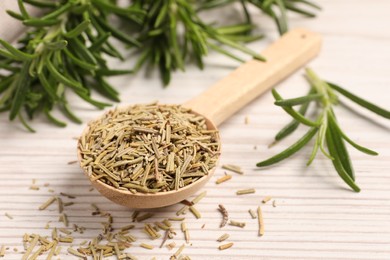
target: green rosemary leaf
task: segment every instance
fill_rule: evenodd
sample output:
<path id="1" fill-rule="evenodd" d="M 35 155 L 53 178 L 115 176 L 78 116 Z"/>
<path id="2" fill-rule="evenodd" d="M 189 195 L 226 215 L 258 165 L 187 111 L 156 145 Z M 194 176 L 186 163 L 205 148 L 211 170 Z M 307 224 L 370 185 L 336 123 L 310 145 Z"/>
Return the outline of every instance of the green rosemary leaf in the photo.
<path id="1" fill-rule="evenodd" d="M 220 36 L 221 35 L 210 35 L 211 38 L 213 38 L 219 42 L 220 42 L 238 50 L 239 50 L 252 56 L 256 59 L 262 61 L 266 61 L 266 59 L 264 57 L 250 49 L 246 47 L 245 46 L 230 40 L 228 38 Z"/>
<path id="2" fill-rule="evenodd" d="M 44 73 L 38 73 L 38 77 L 42 86 L 44 89 L 48 94 L 52 100 L 57 100 L 58 98 L 56 94 L 55 90 L 52 86 L 48 81 Z"/>
<path id="3" fill-rule="evenodd" d="M 133 69 L 134 72 L 138 72 L 143 65 L 151 56 L 151 51 L 149 49 L 145 49 L 140 55 Z"/>
<path id="4" fill-rule="evenodd" d="M 98 37 L 89 48 L 90 51 L 92 52 L 97 51 L 106 43 L 108 39 L 111 35 L 111 33 L 105 33 L 102 35 Z"/>
<path id="5" fill-rule="evenodd" d="M 22 16 L 25 18 L 23 19 L 28 19 L 30 17 L 24 5 L 23 0 L 18 0 L 18 6 Z"/>
<path id="6" fill-rule="evenodd" d="M 390 119 L 390 111 L 384 109 L 376 105 L 357 96 L 337 85 L 329 82 L 327 82 L 328 85 L 339 93 L 356 103 L 365 108 L 379 115 L 388 119 Z"/>
<path id="7" fill-rule="evenodd" d="M 70 31 L 68 32 L 64 32 L 64 36 L 67 38 L 74 38 L 78 36 L 83 32 L 90 26 L 91 22 L 90 20 L 85 20 L 76 27 Z"/>
<path id="8" fill-rule="evenodd" d="M 29 19 L 23 20 L 23 24 L 26 26 L 39 27 L 37 28 L 43 27 L 47 27 L 59 24 L 62 21 L 58 19 L 46 19 L 46 20 L 31 18 L 33 19 Z"/>
<path id="9" fill-rule="evenodd" d="M 16 57 L 20 60 L 26 61 L 30 61 L 32 59 L 36 57 L 36 55 L 34 55 L 21 51 L 17 49 L 7 42 L 1 39 L 0 40 L 0 44 L 15 57 Z"/>
<path id="10" fill-rule="evenodd" d="M 49 50 L 59 50 L 63 49 L 67 47 L 68 43 L 66 40 L 59 40 L 61 41 L 53 42 L 44 42 L 45 47 Z"/>
<path id="11" fill-rule="evenodd" d="M 70 51 L 71 51 L 79 56 L 81 56 L 87 63 L 97 65 L 97 61 L 96 58 L 86 46 L 77 38 L 71 38 L 70 40 L 69 38 Z"/>
<path id="12" fill-rule="evenodd" d="M 286 12 L 286 8 L 284 2 L 281 0 L 275 0 L 275 2 L 279 8 L 280 13 L 280 17 L 277 18 L 277 21 L 279 29 L 280 34 L 283 34 L 288 31 L 287 18 Z"/>
<path id="13" fill-rule="evenodd" d="M 72 14 L 83 15 L 84 20 L 85 19 L 89 19 L 89 15 L 84 14 L 93 8 L 91 1 L 86 2 L 84 1 L 83 1 L 84 3 L 80 4 L 82 5 L 73 6 L 71 10 Z"/>
<path id="14" fill-rule="evenodd" d="M 325 156 L 331 160 L 335 159 L 326 151 L 324 144 L 325 144 L 326 135 L 326 132 L 329 131 L 328 124 L 328 118 L 324 117 L 322 120 L 322 123 L 319 130 L 318 136 L 318 140 L 320 149 Z"/>
<path id="15" fill-rule="evenodd" d="M 49 1 L 51 2 L 47 1 L 31 0 L 23 0 L 23 2 L 27 3 L 34 6 L 44 8 L 54 8 L 58 6 L 59 4 L 60 3 Z"/>
<path id="16" fill-rule="evenodd" d="M 95 89 L 99 90 L 98 91 L 106 96 L 112 100 L 118 102 L 120 102 L 120 100 L 118 96 L 118 92 L 106 81 L 101 77 L 97 77 L 96 80 L 98 84 L 95 85 Z"/>
<path id="17" fill-rule="evenodd" d="M 134 72 L 131 70 L 115 70 L 103 69 L 99 69 L 96 71 L 96 75 L 103 76 L 115 76 L 129 74 Z"/>
<path id="18" fill-rule="evenodd" d="M 318 128 L 314 127 L 313 127 L 302 137 L 295 143 L 285 150 L 278 154 L 264 161 L 257 163 L 256 166 L 261 167 L 268 166 L 274 164 L 283 160 L 289 157 L 297 152 L 307 144 L 314 136 L 318 130 Z"/>
<path id="19" fill-rule="evenodd" d="M 72 8 L 72 6 L 77 2 L 75 1 L 68 1 L 66 4 L 60 5 L 60 7 L 52 12 L 51 12 L 47 14 L 40 19 L 45 20 L 50 20 L 58 18 L 60 15 L 66 12 L 70 9 Z"/>
<path id="20" fill-rule="evenodd" d="M 106 47 L 108 48 L 103 47 L 101 50 L 111 56 L 119 59 L 122 61 L 126 60 L 125 59 L 121 53 L 109 42 L 106 42 Z"/>
<path id="21" fill-rule="evenodd" d="M 77 117 L 71 110 L 69 107 L 69 105 L 65 100 L 61 107 L 62 108 L 61 110 L 69 119 L 78 124 L 81 124 L 82 122 L 82 120 Z"/>
<path id="22" fill-rule="evenodd" d="M 15 75 L 11 75 L 5 78 L 0 81 L 0 94 L 2 93 L 11 85 L 15 78 Z"/>
<path id="23" fill-rule="evenodd" d="M 360 188 L 356 185 L 354 181 L 354 177 L 351 177 L 351 173 L 347 171 L 345 167 L 346 163 L 345 161 L 343 164 L 343 159 L 339 157 L 340 155 L 337 150 L 335 142 L 333 139 L 336 135 L 330 131 L 327 131 L 326 136 L 327 145 L 331 156 L 334 158 L 332 161 L 333 164 L 340 177 L 342 178 L 347 185 L 351 187 L 354 191 L 359 192 Z M 349 165 L 350 161 L 348 161 Z M 349 155 L 348 158 L 349 160 Z"/>
<path id="24" fill-rule="evenodd" d="M 374 156 L 378 155 L 378 153 L 372 150 L 362 146 L 351 140 L 342 130 L 335 120 L 335 119 L 334 115 L 331 115 L 329 120 L 332 120 L 332 124 L 335 129 L 342 137 L 347 142 L 358 150 L 369 155 L 373 155 Z"/>
<path id="25" fill-rule="evenodd" d="M 21 114 L 20 112 L 18 115 L 18 117 L 20 121 L 23 125 L 29 132 L 34 133 L 36 132 L 33 128 L 29 126 Z"/>
<path id="26" fill-rule="evenodd" d="M 317 100 L 322 97 L 322 94 L 318 94 L 318 93 L 316 94 L 309 94 L 305 96 L 300 97 L 291 99 L 287 99 L 275 101 L 274 104 L 278 106 L 287 106 L 287 107 L 299 105 L 315 100 Z"/>
<path id="27" fill-rule="evenodd" d="M 78 58 L 73 55 L 68 49 L 65 49 L 63 50 L 66 55 L 70 59 L 77 65 L 82 68 L 87 69 L 85 70 L 90 70 L 94 71 L 98 69 L 98 66 L 94 64 L 89 63 Z"/>
<path id="28" fill-rule="evenodd" d="M 337 123 L 333 110 L 330 109 L 327 114 L 328 121 L 328 125 L 327 134 L 328 132 L 331 139 L 332 146 L 334 147 L 334 151 L 331 155 L 334 159 L 333 161 L 339 160 L 343 168 L 352 180 L 355 180 L 355 177 L 354 172 L 349 154 L 346 148 L 343 140 L 338 130 L 335 126 Z M 336 156 L 337 158 L 333 157 Z M 329 150 L 331 149 L 330 147 Z"/>
<path id="29" fill-rule="evenodd" d="M 15 92 L 12 102 L 12 105 L 10 111 L 9 118 L 10 120 L 14 120 L 19 113 L 24 101 L 26 97 L 27 89 L 29 85 L 31 80 L 30 76 L 28 72 L 30 64 L 30 62 L 26 61 L 23 65 L 21 70 L 16 79 Z"/>
<path id="30" fill-rule="evenodd" d="M 318 5 L 313 2 L 312 2 L 305 0 L 290 0 L 291 2 L 295 2 L 305 4 L 309 6 L 318 10 L 319 10 L 323 9 Z"/>
<path id="31" fill-rule="evenodd" d="M 86 91 L 79 82 L 76 81 L 72 79 L 68 78 L 59 72 L 54 66 L 49 59 L 48 61 L 47 59 L 46 64 L 48 69 L 53 77 L 59 82 L 67 86 L 71 87 L 76 91 L 85 93 Z"/>
<path id="32" fill-rule="evenodd" d="M 303 124 L 308 126 L 315 127 L 319 126 L 321 124 L 318 122 L 314 122 L 306 118 L 299 113 L 294 110 L 293 108 L 289 107 L 282 107 L 286 112 L 296 120 Z M 275 89 L 272 89 L 272 93 L 276 101 L 279 101 L 283 99 Z"/>
<path id="33" fill-rule="evenodd" d="M 103 19 L 98 17 L 95 17 L 92 19 L 91 20 L 93 24 L 95 22 L 104 29 L 110 32 L 112 36 L 123 42 L 137 47 L 141 47 L 141 43 L 136 40 L 137 39 L 132 38 L 127 35 L 123 33 L 119 30 L 115 28 L 110 25 Z"/>
<path id="34" fill-rule="evenodd" d="M 76 94 L 81 98 L 87 102 L 100 109 L 104 109 L 106 107 L 111 106 L 111 104 L 105 103 L 98 101 L 97 101 L 93 99 L 84 92 L 76 91 Z"/>
<path id="35" fill-rule="evenodd" d="M 6 10 L 7 14 L 16 19 L 22 21 L 26 18 L 22 17 L 24 16 L 11 10 L 7 10 L 7 12 Z"/>
<path id="36" fill-rule="evenodd" d="M 300 123 L 300 122 L 294 119 L 293 120 L 280 130 L 275 136 L 275 141 L 279 141 L 281 140 L 295 131 L 298 127 Z M 308 102 L 304 104 L 299 108 L 298 113 L 302 115 L 303 116 L 305 116 L 310 104 L 309 102 Z M 315 89 L 311 87 L 307 95 L 309 95 L 315 93 Z"/>
<path id="37" fill-rule="evenodd" d="M 244 24 L 233 25 L 218 27 L 216 30 L 219 34 L 224 35 L 229 35 L 234 34 L 232 35 L 239 34 L 244 34 L 249 32 L 255 27 L 251 24 L 248 23 Z"/>
<path id="38" fill-rule="evenodd" d="M 7 89 L 4 90 L 0 98 L 0 106 L 1 106 L 5 107 L 7 103 L 11 103 L 12 105 L 12 102 L 9 102 L 12 100 L 12 96 L 16 87 L 17 80 L 16 80 L 19 75 L 20 74 L 16 74 L 13 76 L 15 76 L 14 80 L 9 84 Z"/>
<path id="39" fill-rule="evenodd" d="M 177 40 L 176 27 L 176 23 L 175 18 L 172 14 L 170 17 L 171 20 L 170 25 L 170 29 L 172 33 L 170 34 L 171 38 L 170 39 L 170 43 L 172 46 L 175 60 L 178 68 L 179 68 L 184 71 L 184 65 L 183 58 L 180 51 Z M 170 59 L 170 54 L 166 51 L 165 50 L 166 57 L 166 61 Z M 172 67 L 170 66 L 166 66 L 167 69 L 169 69 Z M 169 79 L 167 83 L 168 85 L 169 81 Z"/>
<path id="40" fill-rule="evenodd" d="M 244 43 L 248 43 L 256 41 L 264 38 L 264 35 L 225 35 L 226 38 L 232 41 L 234 41 Z"/>
<path id="41" fill-rule="evenodd" d="M 164 86 L 167 86 L 169 83 L 171 78 L 171 74 L 169 69 L 165 68 L 165 66 L 163 66 L 160 62 L 160 67 L 161 75 Z"/>
<path id="42" fill-rule="evenodd" d="M 250 14 L 246 5 L 246 4 L 245 0 L 240 0 L 241 5 L 243 9 L 245 18 L 247 24 L 252 24 L 252 20 Z"/>
<path id="43" fill-rule="evenodd" d="M 113 13 L 122 15 L 127 16 L 129 16 L 133 14 L 139 15 L 143 15 L 147 14 L 142 10 L 138 8 L 132 7 L 126 8 L 122 8 L 103 0 L 94 0 L 94 4 L 99 7 L 108 12 L 112 12 Z"/>
<path id="44" fill-rule="evenodd" d="M 162 8 L 160 9 L 155 22 L 154 24 L 154 28 L 158 28 L 166 17 L 168 12 L 169 4 L 163 4 Z"/>
<path id="45" fill-rule="evenodd" d="M 54 124 L 60 127 L 66 127 L 66 123 L 61 121 L 56 118 L 50 113 L 50 109 L 46 107 L 44 110 L 44 112 L 48 119 L 50 121 Z"/>
<path id="46" fill-rule="evenodd" d="M 318 152 L 320 145 L 320 141 L 321 143 L 319 135 L 317 135 L 316 140 L 315 140 L 311 155 L 310 156 L 310 157 L 306 165 L 309 166 L 314 160 Z"/>
<path id="47" fill-rule="evenodd" d="M 299 8 L 295 5 L 289 2 L 287 2 L 285 3 L 286 9 L 287 9 L 296 13 L 298 13 L 307 17 L 312 18 L 316 17 L 316 14 L 313 12 L 312 12 Z"/>
<path id="48" fill-rule="evenodd" d="M 3 57 L 17 61 L 21 61 L 24 59 L 21 59 L 17 56 L 16 56 L 9 52 L 5 50 L 0 48 L 0 58 L 1 56 Z"/>
<path id="49" fill-rule="evenodd" d="M 245 62 L 244 60 L 229 52 L 225 50 L 218 46 L 211 43 L 209 43 L 209 47 L 220 53 L 221 53 L 231 58 L 240 62 Z"/>

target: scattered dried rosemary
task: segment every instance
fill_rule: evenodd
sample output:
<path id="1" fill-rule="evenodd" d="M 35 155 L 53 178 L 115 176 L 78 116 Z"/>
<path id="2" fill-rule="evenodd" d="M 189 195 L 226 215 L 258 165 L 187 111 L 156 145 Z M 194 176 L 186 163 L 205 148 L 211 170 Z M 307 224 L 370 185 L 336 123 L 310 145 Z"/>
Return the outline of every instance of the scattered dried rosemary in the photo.
<path id="1" fill-rule="evenodd" d="M 226 209 L 223 205 L 220 204 L 218 209 L 221 213 L 223 218 L 221 224 L 220 223 L 220 228 L 224 227 L 227 223 L 228 219 L 228 213 Z"/>
<path id="2" fill-rule="evenodd" d="M 229 234 L 226 233 L 222 235 L 217 239 L 218 242 L 222 242 L 229 238 Z"/>
<path id="3" fill-rule="evenodd" d="M 252 218 L 252 219 L 256 219 L 256 213 L 251 209 L 248 210 L 248 211 Z"/>
<path id="4" fill-rule="evenodd" d="M 229 225 L 238 227 L 243 228 L 245 227 L 246 223 L 244 222 L 240 222 L 232 220 L 230 220 Z"/>
<path id="5" fill-rule="evenodd" d="M 220 184 L 231 179 L 232 177 L 232 175 L 227 175 L 229 174 L 225 175 L 224 176 L 219 178 L 218 180 L 217 178 L 216 184 Z"/>
<path id="6" fill-rule="evenodd" d="M 229 243 L 222 245 L 218 247 L 220 251 L 221 250 L 224 250 L 229 248 L 233 246 L 233 245 L 232 241 L 231 243 Z"/>
<path id="7" fill-rule="evenodd" d="M 226 170 L 232 171 L 239 174 L 244 174 L 244 173 L 241 168 L 242 167 L 240 167 L 236 165 L 228 164 L 224 164 L 226 165 L 222 165 L 222 168 Z"/>
<path id="8" fill-rule="evenodd" d="M 256 192 L 255 189 L 252 188 L 248 189 L 239 190 L 235 193 L 238 195 L 242 195 L 251 194 Z"/>
<path id="9" fill-rule="evenodd" d="M 81 154 L 81 165 L 89 175 L 92 181 L 100 181 L 121 190 L 133 192 L 152 193 L 176 190 L 193 183 L 207 174 L 216 164 L 220 149 L 219 135 L 217 130 L 208 130 L 205 117 L 193 114 L 190 110 L 177 105 L 158 105 L 154 103 L 147 105 L 137 105 L 123 109 L 116 109 L 107 113 L 101 118 L 89 124 L 89 130 L 79 140 L 78 146 Z"/>
<path id="10" fill-rule="evenodd" d="M 259 229 L 258 234 L 259 236 L 263 236 L 264 234 L 264 223 L 262 213 L 260 205 L 257 209 L 258 221 Z"/>
<path id="11" fill-rule="evenodd" d="M 273 198 L 270 196 L 266 196 L 262 201 L 263 204 L 265 204 Z"/>
<path id="12" fill-rule="evenodd" d="M 4 257 L 6 252 L 6 247 L 3 245 L 2 244 L 0 251 L 0 257 Z"/>

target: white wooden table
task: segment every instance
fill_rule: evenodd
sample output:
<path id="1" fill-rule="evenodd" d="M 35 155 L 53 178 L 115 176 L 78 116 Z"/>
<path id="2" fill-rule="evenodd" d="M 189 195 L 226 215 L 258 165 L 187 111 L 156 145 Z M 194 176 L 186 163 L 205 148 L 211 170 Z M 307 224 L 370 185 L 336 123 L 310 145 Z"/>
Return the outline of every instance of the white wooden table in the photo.
<path id="1" fill-rule="evenodd" d="M 230 119 L 220 127 L 223 143 L 221 164 L 228 163 L 240 165 L 245 171 L 244 175 L 234 175 L 230 181 L 216 186 L 215 180 L 225 174 L 219 167 L 211 182 L 204 188 L 209 194 L 196 206 L 203 215 L 198 221 L 190 213 L 185 216 L 192 242 L 182 252 L 195 259 L 390 259 L 390 124 L 377 116 L 358 108 L 359 114 L 341 106 L 336 109 L 342 128 L 355 140 L 379 152 L 381 156 L 371 157 L 349 148 L 353 161 L 358 183 L 363 190 L 358 194 L 350 191 L 337 175 L 330 162 L 320 154 L 311 167 L 307 168 L 305 164 L 311 151 L 308 147 L 292 158 L 273 167 L 262 170 L 255 169 L 255 163 L 276 153 L 291 144 L 306 128 L 299 128 L 296 134 L 270 149 L 268 147 L 277 131 L 291 119 L 285 113 L 274 105 L 270 93 L 266 93 Z M 23 233 L 50 234 L 52 227 L 63 227 L 58 221 L 57 207 L 53 205 L 44 211 L 38 211 L 38 207 L 50 197 L 61 192 L 75 195 L 74 205 L 65 208 L 69 221 L 87 228 L 84 234 L 75 234 L 75 245 L 100 233 L 102 218 L 91 215 L 90 203 L 95 203 L 103 210 L 110 212 L 114 218 L 114 227 L 120 227 L 130 223 L 130 217 L 133 211 L 111 203 L 96 191 L 89 191 L 91 186 L 76 164 L 68 165 L 69 161 L 76 160 L 76 138 L 85 126 L 69 123 L 68 127 L 61 129 L 50 124 L 43 118 L 36 118 L 32 124 L 38 133 L 28 134 L 19 123 L 9 123 L 7 114 L 0 114 L 0 244 L 9 247 L 4 259 L 21 259 Z M 390 108 L 390 1 L 384 0 L 370 1 L 328 1 L 317 1 L 324 9 L 317 18 L 311 20 L 295 17 L 291 19 L 291 27 L 306 27 L 323 34 L 324 43 L 321 55 L 309 65 L 324 78 L 333 81 L 382 106 Z M 161 87 L 158 74 L 146 79 L 142 73 L 135 76 L 118 77 L 111 80 L 120 91 L 123 104 L 148 102 L 158 100 L 164 103 L 181 103 L 200 93 L 218 79 L 224 77 L 239 64 L 213 53 L 207 58 L 206 69 L 202 72 L 190 66 L 185 73 L 175 73 L 170 87 L 165 89 Z M 162 240 L 150 241 L 142 231 L 139 223 L 133 233 L 138 239 L 128 251 L 140 259 L 150 259 L 153 255 L 160 259 L 168 259 L 176 249 L 170 251 L 166 248 L 150 250 L 139 247 L 142 241 L 158 247 Z M 293 97 L 305 93 L 308 87 L 303 79 L 302 70 L 276 87 L 286 97 Z M 276 208 L 270 203 L 262 206 L 265 224 L 265 236 L 257 237 L 257 222 L 249 216 L 248 209 L 255 209 L 265 196 L 271 196 L 276 202 Z M 224 204 L 232 219 L 247 222 L 245 229 L 230 226 L 220 229 L 221 216 L 217 209 L 219 203 Z M 85 123 L 102 113 L 75 99 L 72 106 Z M 267 39 L 250 45 L 253 49 L 260 50 L 276 38 L 274 24 L 267 19 L 259 18 L 263 29 L 270 32 Z M 182 205 L 176 205 L 147 212 L 156 212 L 152 222 L 173 216 Z M 234 247 L 224 251 L 218 251 L 216 239 L 225 232 L 230 234 L 229 242 L 234 242 Z M 254 187 L 256 194 L 241 196 L 235 196 L 235 190 Z M 176 223 L 178 233 L 174 240 L 180 246 L 185 240 Z M 60 259 L 74 259 L 63 249 Z M 38 191 L 29 189 L 33 179 L 40 188 Z M 1 18 L 6 17 L 3 8 L 7 1 L 0 3 Z M 5 32 L 12 29 L 0 24 L 2 38 Z M 119 68 L 128 68 L 130 63 L 118 64 Z M 243 123 L 246 115 L 249 119 L 249 124 Z M 49 230 L 43 227 L 51 220 Z M 14 219 L 8 219 L 4 213 L 12 215 Z M 350 107 L 357 108 L 354 104 L 346 102 Z M 370 117 L 370 122 L 364 119 Z"/>

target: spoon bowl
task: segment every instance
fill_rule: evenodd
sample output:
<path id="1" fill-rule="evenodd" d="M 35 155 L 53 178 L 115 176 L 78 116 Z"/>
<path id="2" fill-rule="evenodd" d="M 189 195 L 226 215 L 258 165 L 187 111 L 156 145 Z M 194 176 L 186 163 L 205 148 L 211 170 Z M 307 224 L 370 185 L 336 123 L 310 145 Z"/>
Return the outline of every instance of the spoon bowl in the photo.
<path id="1" fill-rule="evenodd" d="M 261 53 L 267 59 L 266 63 L 255 60 L 248 61 L 223 79 L 219 81 L 200 95 L 185 103 L 183 107 L 191 109 L 192 113 L 205 117 L 208 130 L 217 130 L 217 126 L 251 101 L 304 65 L 318 54 L 321 46 L 321 38 L 319 34 L 303 29 L 294 29 L 284 35 Z M 153 193 L 134 193 L 117 189 L 99 180 L 91 180 L 92 185 L 104 196 L 115 203 L 131 208 L 156 208 L 171 205 L 181 201 L 187 198 L 195 193 L 204 186 L 213 175 L 215 170 L 215 166 L 209 173 L 190 184 L 177 190 L 168 191 Z M 78 145 L 78 158 L 81 167 L 82 165 L 82 155 Z M 89 126 L 87 126 L 79 140 L 89 131 Z M 88 173 L 83 169 L 89 179 Z"/>
<path id="2" fill-rule="evenodd" d="M 216 167 L 215 168 L 210 169 L 208 174 L 200 178 L 196 181 L 188 185 L 177 190 L 166 191 L 155 193 L 140 193 L 142 192 L 132 193 L 129 191 L 120 190 L 99 180 L 92 180 L 85 169 L 84 174 L 88 177 L 94 187 L 104 196 L 115 203 L 130 208 L 157 208 L 171 205 L 179 202 L 189 197 L 203 187 L 214 174 Z M 216 125 L 210 120 L 206 118 L 206 125 L 208 130 L 217 130 Z M 78 147 L 77 153 L 80 164 L 82 160 L 82 155 L 80 150 Z M 88 125 L 84 130 L 81 136 L 86 135 L 90 129 Z M 194 111 L 190 112 L 196 115 L 202 115 Z M 220 150 L 217 155 L 219 160 Z M 220 144 L 220 139 L 216 141 Z M 105 117 L 104 113 L 101 117 Z"/>

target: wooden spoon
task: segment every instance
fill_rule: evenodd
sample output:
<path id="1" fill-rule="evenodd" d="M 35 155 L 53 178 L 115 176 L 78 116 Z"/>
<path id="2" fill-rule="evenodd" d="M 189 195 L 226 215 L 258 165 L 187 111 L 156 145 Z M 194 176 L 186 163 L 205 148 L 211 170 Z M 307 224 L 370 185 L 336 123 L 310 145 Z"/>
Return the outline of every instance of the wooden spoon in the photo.
<path id="1" fill-rule="evenodd" d="M 255 98 L 282 80 L 312 59 L 319 53 L 321 45 L 321 38 L 319 34 L 303 29 L 294 29 L 283 36 L 261 53 L 268 60 L 264 63 L 253 59 L 242 65 L 226 77 L 218 82 L 200 95 L 183 104 L 184 107 L 191 108 L 195 114 L 203 115 L 206 119 L 207 125 L 209 129 L 217 129 L 217 126 Z M 139 193 L 134 194 L 130 192 L 118 190 L 98 180 L 91 180 L 92 185 L 105 197 L 118 204 L 131 208 L 156 208 L 171 205 L 181 201 L 187 198 L 202 188 L 213 175 L 215 168 L 210 170 L 210 173 L 191 184 L 177 190 L 151 194 Z M 78 157 L 80 164 L 82 157 L 80 151 L 78 149 Z M 89 131 L 88 125 L 83 133 L 83 135 Z"/>

